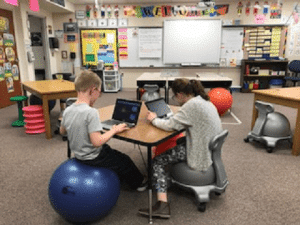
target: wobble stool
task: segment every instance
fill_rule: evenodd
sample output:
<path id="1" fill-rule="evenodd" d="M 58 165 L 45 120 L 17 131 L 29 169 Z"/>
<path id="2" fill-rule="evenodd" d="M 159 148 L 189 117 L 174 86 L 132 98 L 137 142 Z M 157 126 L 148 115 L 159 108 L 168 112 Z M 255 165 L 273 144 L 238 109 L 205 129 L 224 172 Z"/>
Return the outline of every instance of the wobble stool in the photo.
<path id="1" fill-rule="evenodd" d="M 19 119 L 13 122 L 12 125 L 14 127 L 23 127 L 25 124 L 23 115 L 22 110 L 23 104 L 22 102 L 27 100 L 29 98 L 26 96 L 15 96 L 10 98 L 10 101 L 16 101 L 18 105 L 18 111 Z"/>

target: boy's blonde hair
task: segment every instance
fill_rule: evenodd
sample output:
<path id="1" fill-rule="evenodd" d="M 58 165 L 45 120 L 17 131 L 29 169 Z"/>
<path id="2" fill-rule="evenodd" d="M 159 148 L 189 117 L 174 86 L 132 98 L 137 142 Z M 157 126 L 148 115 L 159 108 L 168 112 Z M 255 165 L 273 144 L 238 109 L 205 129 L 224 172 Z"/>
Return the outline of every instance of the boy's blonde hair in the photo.
<path id="1" fill-rule="evenodd" d="M 85 70 L 78 75 L 75 80 L 75 90 L 78 92 L 85 92 L 90 88 L 97 87 L 95 88 L 100 88 L 102 83 L 102 82 L 99 76 L 93 72 L 89 70 Z"/>

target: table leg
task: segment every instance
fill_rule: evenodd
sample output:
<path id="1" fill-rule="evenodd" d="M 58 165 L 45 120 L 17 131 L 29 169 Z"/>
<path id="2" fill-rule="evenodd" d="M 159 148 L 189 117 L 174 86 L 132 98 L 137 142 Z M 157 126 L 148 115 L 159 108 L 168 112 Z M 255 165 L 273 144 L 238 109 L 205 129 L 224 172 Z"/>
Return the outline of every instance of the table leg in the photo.
<path id="1" fill-rule="evenodd" d="M 52 138 L 51 131 L 50 117 L 49 112 L 48 100 L 47 96 L 43 95 L 42 97 L 43 103 L 43 111 L 45 122 L 46 137 L 47 139 L 51 139 Z"/>
<path id="2" fill-rule="evenodd" d="M 299 106 L 297 114 L 296 125 L 294 134 L 293 139 L 292 155 L 295 155 L 296 156 L 300 154 L 300 106 Z"/>
<path id="3" fill-rule="evenodd" d="M 137 100 L 140 100 L 140 93 L 139 89 L 141 88 L 138 87 L 136 91 L 136 94 Z"/>
<path id="4" fill-rule="evenodd" d="M 256 98 L 256 93 L 254 97 L 253 108 L 252 119 L 251 128 L 251 132 L 255 124 L 255 122 L 258 116 L 258 112 L 255 107 L 255 103 L 257 99 Z"/>
<path id="5" fill-rule="evenodd" d="M 148 194 L 149 202 L 149 224 L 151 224 L 153 223 L 152 218 L 152 153 L 151 146 L 149 146 L 147 147 L 148 153 L 147 151 L 148 155 L 148 188 L 149 194 L 148 192 L 149 196 Z"/>
<path id="6" fill-rule="evenodd" d="M 23 87 L 23 95 L 27 97 L 28 97 L 27 94 L 27 92 Z M 24 105 L 27 106 L 30 104 L 27 102 L 29 102 L 28 98 L 26 98 L 28 99 L 24 101 Z"/>
<path id="7" fill-rule="evenodd" d="M 169 102 L 169 87 L 168 89 L 165 85 L 165 100 L 168 105 Z"/>

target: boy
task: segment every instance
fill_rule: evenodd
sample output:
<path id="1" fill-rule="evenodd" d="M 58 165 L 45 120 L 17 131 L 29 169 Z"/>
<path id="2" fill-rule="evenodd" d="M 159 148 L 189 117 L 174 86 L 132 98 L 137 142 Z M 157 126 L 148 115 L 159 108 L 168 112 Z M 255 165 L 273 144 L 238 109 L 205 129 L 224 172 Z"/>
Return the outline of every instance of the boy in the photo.
<path id="1" fill-rule="evenodd" d="M 121 181 L 128 183 L 131 188 L 140 191 L 146 190 L 146 183 L 143 176 L 133 162 L 130 157 L 118 151 L 112 149 L 105 143 L 108 141 L 116 134 L 129 129 L 125 124 L 114 125 L 111 130 L 101 134 L 102 127 L 97 109 L 93 108 L 92 107 L 97 99 L 101 94 L 101 79 L 96 74 L 91 71 L 85 70 L 75 80 L 75 89 L 77 92 L 77 101 L 70 106 L 66 108 L 63 114 L 63 118 L 61 123 L 60 132 L 63 135 L 67 133 L 71 151 L 74 153 L 76 158 L 83 163 L 91 166 L 104 167 L 111 169 L 117 173 Z"/>

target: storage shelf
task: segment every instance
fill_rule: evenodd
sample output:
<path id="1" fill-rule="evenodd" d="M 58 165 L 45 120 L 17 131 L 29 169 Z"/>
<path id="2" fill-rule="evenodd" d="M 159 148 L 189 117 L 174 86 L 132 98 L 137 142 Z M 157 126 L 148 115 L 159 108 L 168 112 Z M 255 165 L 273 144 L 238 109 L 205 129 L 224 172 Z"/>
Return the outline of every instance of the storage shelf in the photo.
<path id="1" fill-rule="evenodd" d="M 260 78 L 265 77 L 270 77 L 277 78 L 275 77 L 282 78 L 286 76 L 283 75 L 244 75 L 244 77 L 256 77 Z"/>

